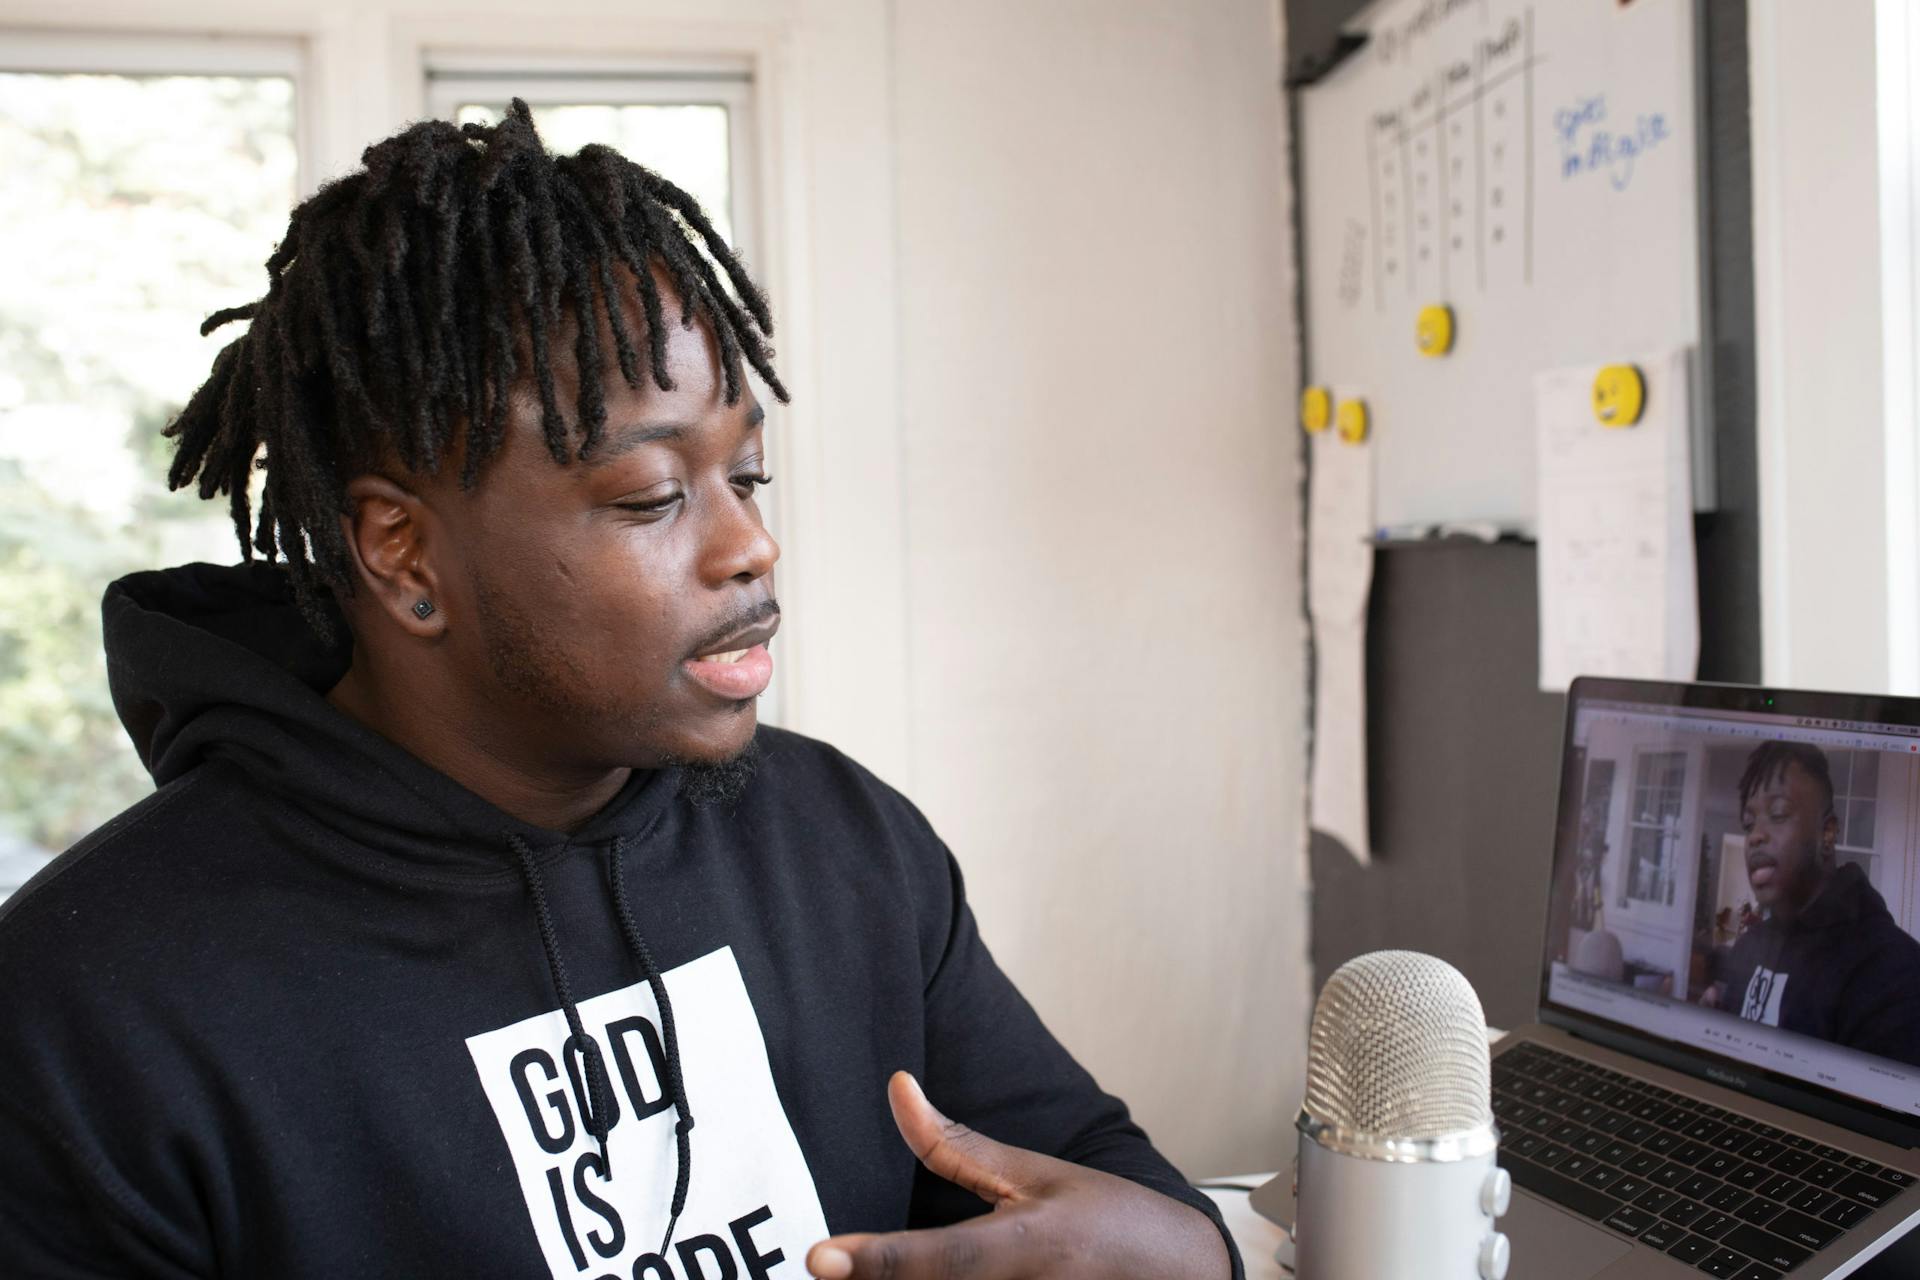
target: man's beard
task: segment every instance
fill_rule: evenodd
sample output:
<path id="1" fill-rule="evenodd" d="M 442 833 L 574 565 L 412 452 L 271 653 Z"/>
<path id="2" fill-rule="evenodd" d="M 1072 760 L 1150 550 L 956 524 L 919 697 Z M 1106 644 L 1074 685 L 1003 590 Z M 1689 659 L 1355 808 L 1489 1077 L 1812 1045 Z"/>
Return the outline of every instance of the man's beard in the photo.
<path id="1" fill-rule="evenodd" d="M 605 724 L 622 721 L 620 706 L 578 691 L 590 688 L 590 677 L 550 632 L 521 611 L 504 592 L 494 589 L 483 575 L 476 574 L 475 589 L 482 616 L 488 621 L 483 637 L 492 673 L 501 686 L 553 714 L 588 724 Z M 717 763 L 670 756 L 661 763 L 680 770 L 678 793 L 697 807 L 733 806 L 744 793 L 757 767 L 757 743 L 752 738 L 738 754 Z M 659 707 L 653 705 L 637 719 L 626 718 L 624 727 L 648 737 L 658 734 L 666 720 Z M 750 699 L 735 705 L 736 713 L 749 712 L 755 704 Z"/>
<path id="2" fill-rule="evenodd" d="M 680 772 L 678 792 L 696 807 L 734 806 L 745 792 L 757 768 L 758 752 L 756 735 L 742 751 L 726 760 L 716 763 L 677 761 Z"/>

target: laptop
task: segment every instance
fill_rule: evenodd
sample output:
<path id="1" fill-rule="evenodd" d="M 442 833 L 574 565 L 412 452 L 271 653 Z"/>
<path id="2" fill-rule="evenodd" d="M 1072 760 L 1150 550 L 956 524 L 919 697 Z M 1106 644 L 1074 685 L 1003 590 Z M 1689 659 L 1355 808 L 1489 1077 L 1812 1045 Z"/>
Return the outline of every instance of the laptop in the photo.
<path id="1" fill-rule="evenodd" d="M 1499 1228 L 1510 1237 L 1514 1280 L 1749 1280 L 1919 1277 L 1920 1201 L 1920 699 L 1581 677 L 1570 689 L 1549 897 L 1544 910 L 1537 1021 L 1506 1034 L 1493 1048 L 1493 1105 L 1515 1197 Z M 1251 1206 L 1283 1226 L 1292 1220 L 1291 1173 L 1255 1191 Z"/>

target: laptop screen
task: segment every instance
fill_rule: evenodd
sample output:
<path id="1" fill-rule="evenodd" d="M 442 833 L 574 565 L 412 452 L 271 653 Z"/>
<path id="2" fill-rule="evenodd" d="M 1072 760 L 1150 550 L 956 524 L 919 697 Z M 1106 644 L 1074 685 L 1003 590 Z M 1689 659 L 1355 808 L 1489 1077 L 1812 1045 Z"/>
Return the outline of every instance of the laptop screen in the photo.
<path id="1" fill-rule="evenodd" d="M 1572 695 L 1545 960 L 1547 1004 L 1608 1021 L 1696 1052 L 1704 1051 L 1907 1116 L 1920 1116 L 1920 726 L 1871 719 L 1895 703 L 1835 696 L 1747 691 L 1715 697 L 1710 687 L 1580 681 Z"/>

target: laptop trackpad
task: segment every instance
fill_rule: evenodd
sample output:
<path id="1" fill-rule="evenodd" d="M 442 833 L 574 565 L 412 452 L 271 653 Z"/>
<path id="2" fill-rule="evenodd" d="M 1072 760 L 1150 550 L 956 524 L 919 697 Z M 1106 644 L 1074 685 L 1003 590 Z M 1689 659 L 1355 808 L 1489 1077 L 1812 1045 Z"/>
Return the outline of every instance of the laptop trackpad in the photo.
<path id="1" fill-rule="evenodd" d="M 1497 1224 L 1510 1240 L 1512 1262 L 1510 1274 L 1518 1280 L 1586 1280 L 1632 1250 L 1631 1244 L 1568 1213 L 1516 1191 L 1507 1214 Z"/>

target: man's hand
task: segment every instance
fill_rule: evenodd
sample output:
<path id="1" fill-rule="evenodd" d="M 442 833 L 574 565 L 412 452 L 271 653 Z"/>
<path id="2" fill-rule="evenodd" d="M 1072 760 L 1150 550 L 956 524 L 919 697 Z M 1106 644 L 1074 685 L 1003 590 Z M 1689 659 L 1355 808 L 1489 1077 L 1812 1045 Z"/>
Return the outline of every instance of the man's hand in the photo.
<path id="1" fill-rule="evenodd" d="M 909 1148 L 930 1171 L 974 1193 L 994 1208 L 989 1214 L 948 1227 L 884 1234 L 842 1234 L 815 1245 L 806 1256 L 809 1273 L 824 1280 L 917 1280 L 1011 1280 L 1015 1277 L 1099 1277 L 1109 1280 L 1152 1277 L 1156 1280 L 1223 1280 L 1231 1273 L 1226 1247 L 1215 1225 L 1198 1210 L 1121 1178 L 994 1141 L 944 1117 L 930 1105 L 913 1076 L 898 1071 L 889 1082 L 888 1095 L 895 1121 Z"/>

